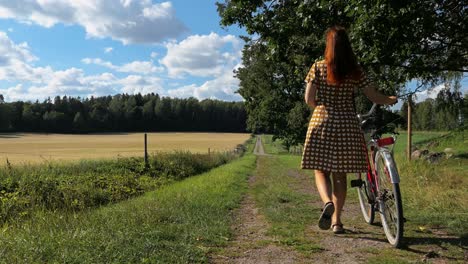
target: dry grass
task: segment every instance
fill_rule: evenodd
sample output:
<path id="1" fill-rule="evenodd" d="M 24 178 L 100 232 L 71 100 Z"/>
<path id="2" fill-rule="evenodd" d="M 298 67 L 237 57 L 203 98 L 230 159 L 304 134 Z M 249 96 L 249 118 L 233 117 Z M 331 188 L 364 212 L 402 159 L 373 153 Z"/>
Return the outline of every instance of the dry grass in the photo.
<path id="1" fill-rule="evenodd" d="M 123 133 L 101 134 L 79 135 L 14 133 L 15 134 L 0 134 L 0 165 L 5 164 L 7 158 L 12 164 L 31 163 L 39 163 L 52 160 L 68 161 L 72 160 L 89 159 L 114 158 L 120 156 L 143 156 L 144 140 L 143 133 Z M 231 150 L 238 144 L 245 142 L 251 136 L 248 134 L 226 133 L 148 133 L 148 153 L 161 151 L 166 152 L 177 150 L 186 150 L 196 153 L 207 153 L 209 148 L 213 151 L 222 151 Z"/>

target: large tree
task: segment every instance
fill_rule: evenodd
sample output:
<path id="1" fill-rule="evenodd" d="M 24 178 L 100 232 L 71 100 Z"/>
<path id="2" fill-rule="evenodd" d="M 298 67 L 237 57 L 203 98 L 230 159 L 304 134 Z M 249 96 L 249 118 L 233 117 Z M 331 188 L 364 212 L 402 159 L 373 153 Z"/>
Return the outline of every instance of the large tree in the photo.
<path id="1" fill-rule="evenodd" d="M 222 25 L 227 26 L 236 24 L 244 28 L 251 37 L 245 37 L 247 44 L 244 49 L 243 60 L 243 67 L 236 73 L 241 82 L 239 93 L 245 98 L 249 121 L 248 126 L 253 131 L 266 130 L 293 143 L 299 143 L 304 135 L 304 127 L 299 124 L 307 124 L 307 114 L 299 115 L 300 108 L 307 113 L 307 108 L 297 106 L 303 100 L 304 86 L 303 80 L 311 64 L 322 56 L 324 49 L 324 31 L 330 26 L 338 24 L 348 28 L 352 44 L 362 66 L 382 91 L 393 94 L 404 86 L 407 81 L 417 79 L 423 83 L 433 84 L 443 81 L 448 72 L 468 72 L 468 36 L 466 27 L 468 23 L 467 8 L 465 1 L 425 1 L 421 0 L 409 1 L 395 1 L 333 0 L 329 1 L 297 0 L 225 0 L 217 3 Z M 362 99 L 357 106 L 363 108 L 367 105 Z"/>

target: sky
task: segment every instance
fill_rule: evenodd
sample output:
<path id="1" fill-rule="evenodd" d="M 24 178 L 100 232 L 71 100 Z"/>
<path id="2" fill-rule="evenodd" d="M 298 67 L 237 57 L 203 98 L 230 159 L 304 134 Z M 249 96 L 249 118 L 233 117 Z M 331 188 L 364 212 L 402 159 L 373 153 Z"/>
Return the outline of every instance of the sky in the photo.
<path id="1" fill-rule="evenodd" d="M 210 98 L 231 101 L 239 101 L 243 98 L 236 92 L 240 81 L 234 77 L 233 70 L 240 67 L 243 42 L 238 36 L 247 34 L 237 27 L 222 28 L 219 24 L 219 17 L 216 10 L 215 0 L 174 0 L 170 1 L 140 0 L 0 0 L 0 93 L 4 96 L 6 101 L 28 100 L 32 101 L 55 97 L 56 95 L 82 97 L 112 95 L 120 93 L 157 93 L 163 96 L 184 98 L 193 97 L 200 99 Z M 434 98 L 438 90 L 433 89 L 418 94 L 418 102 L 430 96 Z M 462 80 L 463 92 L 468 91 L 467 77 Z M 415 85 L 409 82 L 409 90 L 414 89 Z"/>
<path id="2" fill-rule="evenodd" d="M 4 95 L 6 101 L 46 99 L 57 95 L 78 96 L 82 97 L 111 95 L 121 93 L 157 93 L 163 96 L 186 98 L 192 96 L 199 99 L 212 98 L 229 101 L 238 101 L 243 99 L 236 92 L 239 82 L 233 75 L 233 70 L 240 66 L 243 42 L 238 36 L 245 35 L 244 31 L 236 27 L 222 28 L 219 24 L 219 18 L 214 0 L 198 0 L 194 1 L 180 0 L 165 1 L 135 0 L 0 0 L 0 94 Z"/>

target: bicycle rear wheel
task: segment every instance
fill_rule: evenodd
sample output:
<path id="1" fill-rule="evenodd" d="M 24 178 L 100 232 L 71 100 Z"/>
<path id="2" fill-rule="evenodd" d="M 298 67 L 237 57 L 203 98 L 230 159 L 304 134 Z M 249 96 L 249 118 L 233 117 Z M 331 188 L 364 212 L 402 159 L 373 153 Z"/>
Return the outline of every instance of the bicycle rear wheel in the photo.
<path id="1" fill-rule="evenodd" d="M 359 202 L 362 213 L 365 220 L 367 224 L 373 224 L 375 216 L 375 197 L 371 190 L 370 184 L 366 174 L 362 173 L 361 172 L 360 178 L 358 174 L 358 178 L 362 179 L 362 185 L 358 188 L 358 192 Z"/>
<path id="2" fill-rule="evenodd" d="M 378 192 L 378 201 L 381 220 L 383 228 L 389 243 L 395 247 L 400 247 L 402 241 L 403 235 L 404 221 L 402 203 L 401 194 L 399 186 L 399 179 L 397 169 L 391 154 L 387 151 L 380 151 L 376 157 L 376 170 L 378 182 L 377 186 Z"/>

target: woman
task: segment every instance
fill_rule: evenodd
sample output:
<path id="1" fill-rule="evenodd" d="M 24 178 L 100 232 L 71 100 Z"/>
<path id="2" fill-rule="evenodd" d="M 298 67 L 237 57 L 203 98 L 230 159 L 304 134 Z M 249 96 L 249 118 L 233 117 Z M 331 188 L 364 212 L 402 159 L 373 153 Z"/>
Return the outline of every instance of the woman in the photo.
<path id="1" fill-rule="evenodd" d="M 354 91 L 361 90 L 372 101 L 378 104 L 394 104 L 397 100 L 395 96 L 386 96 L 377 92 L 358 64 L 345 29 L 341 27 L 332 27 L 326 31 L 326 39 L 325 60 L 319 61 L 313 64 L 305 80 L 307 84 L 305 95 L 305 101 L 314 111 L 308 127 L 301 164 L 302 168 L 315 170 L 315 177 L 317 188 L 324 205 L 319 221 L 319 228 L 326 229 L 332 227 L 334 233 L 344 233 L 341 214 L 345 200 L 347 188 L 346 173 L 365 172 L 367 169 L 365 143 L 356 115 L 354 104 Z M 333 189 L 331 184 L 330 175 L 332 175 Z"/>

